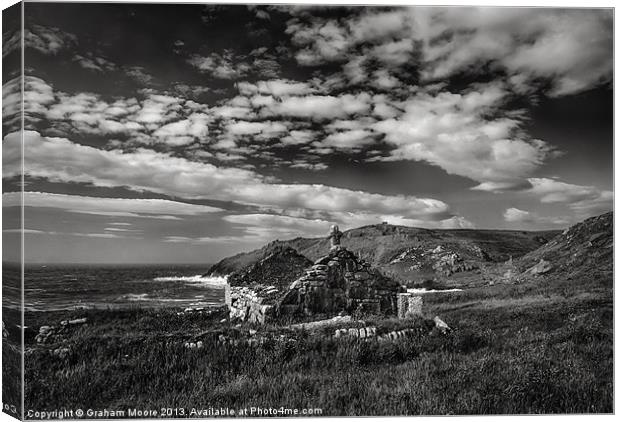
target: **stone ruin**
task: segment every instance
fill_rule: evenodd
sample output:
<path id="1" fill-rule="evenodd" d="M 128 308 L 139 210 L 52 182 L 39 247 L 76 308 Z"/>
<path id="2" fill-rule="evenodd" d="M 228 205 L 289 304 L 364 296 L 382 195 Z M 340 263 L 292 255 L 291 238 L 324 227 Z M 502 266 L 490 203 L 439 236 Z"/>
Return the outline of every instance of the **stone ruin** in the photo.
<path id="1" fill-rule="evenodd" d="M 332 226 L 328 238 L 330 242 L 330 249 L 327 255 L 319 259 L 289 286 L 280 289 L 275 286 L 232 287 L 230 303 L 230 317 L 256 323 L 263 323 L 285 315 L 295 316 L 332 315 L 347 313 L 397 315 L 399 311 L 398 296 L 403 290 L 399 283 L 383 275 L 369 264 L 339 244 L 342 235 L 337 226 Z M 411 299 L 411 305 L 406 305 L 412 310 L 406 315 L 419 314 L 413 308 L 415 300 Z M 421 297 L 419 303 L 421 309 Z"/>
<path id="2" fill-rule="evenodd" d="M 290 285 L 289 289 L 278 302 L 276 311 L 277 315 L 297 314 L 306 315 L 333 314 L 341 312 L 351 313 L 358 312 L 366 314 L 396 314 L 397 308 L 396 298 L 402 288 L 398 283 L 385 276 L 350 251 L 340 245 L 340 239 L 342 235 L 337 226 L 333 226 L 329 236 L 331 243 L 329 254 L 319 259 L 299 278 Z"/>
<path id="3" fill-rule="evenodd" d="M 275 286 L 264 286 L 251 288 L 236 286 L 232 288 L 230 296 L 230 317 L 236 319 L 253 323 L 263 324 L 271 319 L 274 315 L 274 306 L 281 293 Z"/>
<path id="4" fill-rule="evenodd" d="M 423 300 L 421 296 L 417 296 L 411 293 L 399 293 L 398 296 L 397 308 L 398 310 L 398 318 L 403 319 L 414 318 L 414 317 L 423 315 Z"/>

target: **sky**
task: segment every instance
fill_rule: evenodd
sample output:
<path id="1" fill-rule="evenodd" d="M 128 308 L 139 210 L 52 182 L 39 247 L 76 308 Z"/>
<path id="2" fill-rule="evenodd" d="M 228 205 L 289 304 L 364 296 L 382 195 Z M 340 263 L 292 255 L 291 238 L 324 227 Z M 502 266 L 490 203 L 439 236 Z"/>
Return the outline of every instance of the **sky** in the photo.
<path id="1" fill-rule="evenodd" d="M 333 223 L 343 230 L 382 222 L 415 227 L 534 230 L 560 229 L 613 208 L 613 13 L 611 9 L 428 7 L 340 7 L 212 5 L 25 3 L 24 45 L 24 216 L 26 261 L 36 263 L 206 263 L 280 239 L 325 236 Z M 20 72 L 5 70 L 19 58 L 19 32 L 6 23 L 3 38 L 3 240 L 7 245 L 19 239 L 19 218 L 21 143 L 19 130 Z M 17 260 L 16 252 L 8 251 L 4 259 Z"/>

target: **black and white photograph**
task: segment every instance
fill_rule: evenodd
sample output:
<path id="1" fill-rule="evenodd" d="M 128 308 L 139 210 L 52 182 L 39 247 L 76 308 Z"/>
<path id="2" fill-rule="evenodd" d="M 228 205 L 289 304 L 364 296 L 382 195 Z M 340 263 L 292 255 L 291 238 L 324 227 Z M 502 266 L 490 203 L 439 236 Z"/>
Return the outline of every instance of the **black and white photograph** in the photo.
<path id="1" fill-rule="evenodd" d="M 614 405 L 614 8 L 583 5 L 543 7 L 387 4 L 266 4 L 199 2 L 23 2 L 4 5 L 2 20 L 2 412 L 20 420 L 284 417 L 613 414 Z"/>

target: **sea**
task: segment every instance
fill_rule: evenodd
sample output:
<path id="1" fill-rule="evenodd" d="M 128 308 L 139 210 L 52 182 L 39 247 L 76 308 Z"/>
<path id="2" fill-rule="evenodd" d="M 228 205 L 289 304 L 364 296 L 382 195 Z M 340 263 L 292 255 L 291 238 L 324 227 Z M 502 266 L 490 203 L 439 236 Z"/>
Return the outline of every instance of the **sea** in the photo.
<path id="1" fill-rule="evenodd" d="M 142 307 L 208 307 L 224 304 L 224 288 L 227 278 L 204 276 L 210 266 L 188 265 L 26 265 L 24 272 L 24 310 L 38 312 L 83 309 L 116 309 Z M 19 309 L 21 300 L 20 287 L 20 267 L 4 263 L 3 268 L 3 306 L 13 309 Z"/>

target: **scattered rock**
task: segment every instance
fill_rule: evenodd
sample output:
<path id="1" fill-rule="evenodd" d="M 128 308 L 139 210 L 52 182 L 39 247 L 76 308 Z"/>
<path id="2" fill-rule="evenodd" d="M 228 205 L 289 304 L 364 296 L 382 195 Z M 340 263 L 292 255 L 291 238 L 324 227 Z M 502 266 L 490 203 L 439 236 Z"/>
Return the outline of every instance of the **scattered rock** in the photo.
<path id="1" fill-rule="evenodd" d="M 525 273 L 528 274 L 535 275 L 544 274 L 552 270 L 553 268 L 552 264 L 549 262 L 543 259 L 541 259 L 537 264 L 528 269 Z"/>
<path id="2" fill-rule="evenodd" d="M 300 329 L 311 330 L 333 325 L 344 323 L 351 322 L 352 320 L 351 316 L 337 316 L 330 319 L 321 320 L 317 321 L 310 322 L 291 325 L 290 328 L 296 329 Z"/>
<path id="3" fill-rule="evenodd" d="M 203 341 L 198 341 L 196 342 L 186 342 L 184 343 L 184 347 L 190 349 L 200 349 L 204 347 L 204 345 Z"/>
<path id="4" fill-rule="evenodd" d="M 66 358 L 70 352 L 70 349 L 68 348 L 63 347 L 61 348 L 57 348 L 49 351 L 54 356 L 56 356 L 62 359 Z"/>
<path id="5" fill-rule="evenodd" d="M 443 332 L 445 332 L 451 330 L 451 328 L 442 320 L 437 316 L 434 317 L 434 322 L 436 327 Z"/>
<path id="6" fill-rule="evenodd" d="M 79 318 L 81 319 L 68 320 L 64 320 L 60 322 L 61 327 L 62 326 L 71 325 L 79 325 L 84 324 L 87 322 L 87 318 Z"/>

